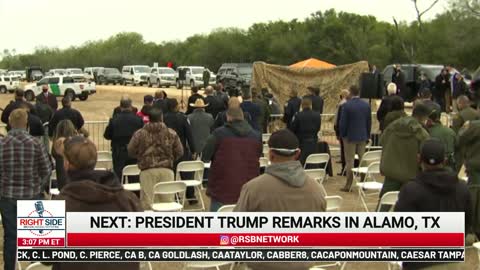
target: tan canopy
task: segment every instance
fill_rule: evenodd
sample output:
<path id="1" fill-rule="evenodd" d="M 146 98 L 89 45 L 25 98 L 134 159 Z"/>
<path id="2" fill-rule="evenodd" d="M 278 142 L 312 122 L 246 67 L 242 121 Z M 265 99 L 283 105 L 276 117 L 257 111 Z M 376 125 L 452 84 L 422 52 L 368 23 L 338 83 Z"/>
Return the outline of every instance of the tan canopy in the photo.
<path id="1" fill-rule="evenodd" d="M 255 62 L 253 66 L 252 82 L 251 86 L 259 89 L 264 88 L 268 88 L 273 95 L 278 99 L 281 105 L 288 101 L 291 89 L 296 89 L 300 97 L 307 94 L 307 86 L 320 87 L 321 96 L 325 99 L 324 113 L 335 113 L 336 104 L 338 103 L 341 89 L 347 89 L 352 85 L 358 85 L 361 73 L 368 72 L 368 62 L 362 61 L 356 63 L 339 66 L 330 69 L 306 68 L 299 69 L 286 66 L 274 65 L 263 62 Z"/>

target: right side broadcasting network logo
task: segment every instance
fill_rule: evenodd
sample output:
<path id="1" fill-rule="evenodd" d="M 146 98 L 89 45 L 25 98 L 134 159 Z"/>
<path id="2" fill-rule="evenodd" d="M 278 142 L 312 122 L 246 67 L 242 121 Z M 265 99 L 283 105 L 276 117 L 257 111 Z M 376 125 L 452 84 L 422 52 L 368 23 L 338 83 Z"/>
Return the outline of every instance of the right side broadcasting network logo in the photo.
<path id="1" fill-rule="evenodd" d="M 221 235 L 220 238 L 220 245 L 225 246 L 223 245 L 228 245 L 230 244 L 230 240 L 229 236 L 223 235 Z"/>

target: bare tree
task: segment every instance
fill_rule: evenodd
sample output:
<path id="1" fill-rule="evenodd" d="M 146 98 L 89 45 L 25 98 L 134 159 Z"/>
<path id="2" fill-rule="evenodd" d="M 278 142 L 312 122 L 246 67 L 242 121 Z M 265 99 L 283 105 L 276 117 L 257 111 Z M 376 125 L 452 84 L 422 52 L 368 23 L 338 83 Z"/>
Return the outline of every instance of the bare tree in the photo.
<path id="1" fill-rule="evenodd" d="M 480 1 L 478 0 L 463 0 L 462 3 L 468 11 L 472 13 L 474 15 L 480 17 Z"/>
<path id="2" fill-rule="evenodd" d="M 418 6 L 418 0 L 412 0 L 413 3 L 417 14 L 417 20 L 419 24 L 420 30 L 423 31 L 423 25 L 422 16 L 424 15 L 432 9 L 440 0 L 434 0 L 427 8 L 422 11 L 421 12 Z"/>

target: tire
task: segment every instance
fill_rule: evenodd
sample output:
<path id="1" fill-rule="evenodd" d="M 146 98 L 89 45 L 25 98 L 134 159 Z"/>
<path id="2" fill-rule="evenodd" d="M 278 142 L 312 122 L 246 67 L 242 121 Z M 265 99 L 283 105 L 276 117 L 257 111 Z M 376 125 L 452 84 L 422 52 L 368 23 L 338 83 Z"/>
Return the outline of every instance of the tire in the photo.
<path id="1" fill-rule="evenodd" d="M 126 80 L 123 80 L 123 86 L 126 86 L 127 84 Z"/>
<path id="2" fill-rule="evenodd" d="M 2 85 L 1 87 L 0 85 L 0 93 L 4 93 L 3 94 L 7 93 L 7 88 L 6 87 Z"/>
<path id="3" fill-rule="evenodd" d="M 72 100 L 70 101 L 74 101 L 76 99 L 76 95 L 74 91 L 71 89 L 67 89 L 65 92 L 65 97 L 68 97 Z"/>
<path id="4" fill-rule="evenodd" d="M 79 99 L 82 101 L 86 101 L 88 99 L 89 95 L 87 94 L 81 94 L 83 95 L 79 95 Z"/>
<path id="5" fill-rule="evenodd" d="M 34 92 L 31 90 L 27 90 L 24 95 L 25 95 L 25 99 L 30 102 L 32 102 L 35 98 Z"/>
<path id="6" fill-rule="evenodd" d="M 160 81 L 158 78 L 156 84 L 157 88 L 160 88 L 161 86 Z"/>
<path id="7" fill-rule="evenodd" d="M 117 84 L 114 80 L 113 83 L 113 85 L 116 85 Z"/>
<path id="8" fill-rule="evenodd" d="M 195 87 L 195 83 L 194 80 L 191 80 L 190 83 L 190 88 L 191 88 Z"/>
<path id="9" fill-rule="evenodd" d="M 148 87 L 150 87 L 151 89 L 152 85 L 150 79 L 148 79 L 147 82 Z M 141 83 L 140 85 L 142 85 Z"/>
<path id="10" fill-rule="evenodd" d="M 170 85 L 167 85 L 164 87 L 169 88 L 170 88 Z"/>

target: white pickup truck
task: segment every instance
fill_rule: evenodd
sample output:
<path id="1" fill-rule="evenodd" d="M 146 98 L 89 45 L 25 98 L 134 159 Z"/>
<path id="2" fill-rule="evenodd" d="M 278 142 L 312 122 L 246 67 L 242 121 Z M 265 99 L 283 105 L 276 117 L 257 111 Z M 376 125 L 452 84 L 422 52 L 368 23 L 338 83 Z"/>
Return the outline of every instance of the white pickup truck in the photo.
<path id="1" fill-rule="evenodd" d="M 82 101 L 87 100 L 89 95 L 96 93 L 96 86 L 94 82 L 74 82 L 73 78 L 69 76 L 48 76 L 43 78 L 39 81 L 25 86 L 24 90 L 25 92 L 25 98 L 29 101 L 33 101 L 38 94 L 42 93 L 42 89 L 43 85 L 48 85 L 49 89 L 49 92 L 53 93 L 56 96 L 69 96 L 73 102 L 77 97 Z"/>
<path id="2" fill-rule="evenodd" d="M 18 78 L 14 76 L 0 75 L 0 93 L 14 92 L 15 90 L 19 88 L 19 80 Z"/>

